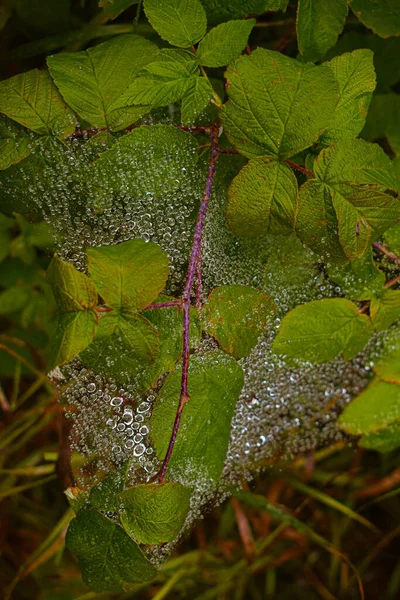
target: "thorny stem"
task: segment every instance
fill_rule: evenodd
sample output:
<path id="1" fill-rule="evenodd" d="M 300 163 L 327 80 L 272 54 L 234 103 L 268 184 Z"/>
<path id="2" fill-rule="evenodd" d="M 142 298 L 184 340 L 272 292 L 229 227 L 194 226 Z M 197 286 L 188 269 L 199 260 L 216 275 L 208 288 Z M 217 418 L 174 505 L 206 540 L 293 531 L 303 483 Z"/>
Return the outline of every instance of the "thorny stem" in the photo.
<path id="1" fill-rule="evenodd" d="M 219 126 L 215 124 L 206 129 L 210 139 L 210 156 L 207 177 L 202 201 L 197 218 L 195 228 L 192 249 L 190 257 L 187 277 L 183 297 L 183 348 L 182 371 L 181 390 L 179 402 L 174 424 L 166 455 L 162 464 L 158 479 L 161 484 L 165 476 L 175 443 L 183 410 L 190 399 L 188 391 L 188 377 L 190 342 L 189 336 L 190 318 L 191 294 L 201 252 L 201 240 L 209 201 L 215 176 L 216 164 L 219 154 L 218 146 Z"/>
<path id="2" fill-rule="evenodd" d="M 310 177 L 314 177 L 314 174 L 310 171 L 300 165 L 289 160 L 285 160 L 285 163 L 292 168 L 297 170 L 305 174 Z"/>

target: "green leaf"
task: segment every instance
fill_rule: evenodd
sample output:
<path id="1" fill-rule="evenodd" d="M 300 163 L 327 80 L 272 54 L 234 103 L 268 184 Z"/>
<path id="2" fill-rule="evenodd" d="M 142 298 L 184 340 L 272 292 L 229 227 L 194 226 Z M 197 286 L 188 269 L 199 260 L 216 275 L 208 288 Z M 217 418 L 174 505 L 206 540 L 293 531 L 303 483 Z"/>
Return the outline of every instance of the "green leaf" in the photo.
<path id="1" fill-rule="evenodd" d="M 382 356 L 376 363 L 374 367 L 374 371 L 379 378 L 390 383 L 396 383 L 400 385 L 400 348 L 396 348 L 392 351 L 389 351 L 389 353 Z"/>
<path id="2" fill-rule="evenodd" d="M 181 530 L 189 511 L 191 490 L 178 483 L 164 483 L 162 484 L 153 484 L 139 485 L 127 489 L 119 495 L 121 505 L 120 516 L 122 524 L 127 533 L 139 543 L 150 544 L 159 544 L 173 541 Z"/>
<path id="3" fill-rule="evenodd" d="M 390 452 L 399 447 L 400 443 L 400 421 L 396 421 L 385 428 L 383 428 L 376 433 L 371 433 L 363 436 L 359 442 L 359 446 L 366 449 L 375 450 L 384 453 Z"/>
<path id="4" fill-rule="evenodd" d="M 32 294 L 32 291 L 30 287 L 18 286 L 8 288 L 0 293 L 0 314 L 8 314 L 20 311 L 28 302 Z"/>
<path id="5" fill-rule="evenodd" d="M 268 233 L 280 234 L 292 232 L 294 227 L 297 192 L 297 181 L 295 176 L 288 166 L 271 157 L 262 157 L 250 161 L 233 180 L 229 188 L 226 215 L 229 226 L 236 235 L 257 236 Z"/>
<path id="6" fill-rule="evenodd" d="M 249 286 L 231 285 L 216 287 L 210 295 L 202 313 L 205 331 L 216 339 L 224 350 L 238 358 L 247 356 L 256 344 L 276 310 L 275 304 L 263 293 Z"/>
<path id="7" fill-rule="evenodd" d="M 208 24 L 212 26 L 216 25 L 224 21 L 228 21 L 232 19 L 240 19 L 249 15 L 261 14 L 267 11 L 271 11 L 286 10 L 288 0 L 222 0 L 201 0 L 206 12 Z"/>
<path id="8" fill-rule="evenodd" d="M 327 269 L 329 278 L 340 287 L 343 294 L 350 299 L 359 301 L 372 299 L 382 294 L 385 282 L 385 276 L 383 272 L 378 269 L 373 259 L 371 246 L 361 258 L 341 267 L 331 263 L 327 265 Z"/>
<path id="9" fill-rule="evenodd" d="M 160 336 L 160 353 L 153 363 L 144 365 L 138 370 L 135 376 L 135 382 L 140 391 L 144 391 L 156 383 L 160 376 L 165 373 L 172 371 L 182 354 L 183 348 L 183 315 L 181 310 L 176 307 L 168 307 L 168 308 L 145 310 L 143 314 L 157 330 Z M 190 315 L 190 343 L 192 348 L 198 347 L 200 343 L 200 330 L 197 312 L 194 308 L 191 308 Z M 156 300 L 156 302 L 162 302 L 174 300 L 172 297 L 160 296 Z"/>
<path id="10" fill-rule="evenodd" d="M 398 156 L 400 153 L 400 137 L 399 133 L 400 121 L 400 96 L 393 93 L 387 94 L 374 94 L 371 103 L 364 129 L 362 131 L 362 135 L 365 139 L 372 140 L 386 137 L 394 153 Z"/>
<path id="11" fill-rule="evenodd" d="M 72 520 L 66 538 L 66 546 L 77 555 L 82 570 L 84 582 L 96 592 L 110 591 L 115 592 L 122 592 L 124 583 L 150 581 L 156 575 L 156 569 L 145 557 L 137 545 L 125 532 L 119 525 L 93 510 L 81 510 L 76 518 Z"/>
<path id="12" fill-rule="evenodd" d="M 11 237 L 9 232 L 6 230 L 0 229 L 0 263 L 7 257 L 10 251 L 10 241 Z"/>
<path id="13" fill-rule="evenodd" d="M 386 289 L 379 298 L 372 299 L 370 307 L 370 312 L 371 320 L 375 329 L 378 331 L 382 331 L 388 328 L 400 318 L 400 290 L 396 290 Z"/>
<path id="14" fill-rule="evenodd" d="M 184 96 L 190 87 L 198 70 L 198 64 L 193 53 L 184 50 L 170 49 L 160 50 L 156 60 L 140 71 L 139 75 L 128 87 L 115 103 L 114 108 L 140 104 L 147 104 L 153 106 L 164 106 L 179 100 Z"/>
<path id="15" fill-rule="evenodd" d="M 271 238 L 271 253 L 267 259 L 265 273 L 265 285 L 270 286 L 272 285 L 274 289 L 278 288 L 281 293 L 286 293 L 297 286 L 305 286 L 309 289 L 320 277 L 318 266 L 319 258 L 308 248 L 304 246 L 294 233 L 289 236 L 283 236 Z M 274 292 L 274 297 L 276 296 L 276 292 Z"/>
<path id="16" fill-rule="evenodd" d="M 94 340 L 81 356 L 81 360 L 85 365 L 106 377 L 113 377 L 122 383 L 134 377 L 138 369 L 142 369 L 145 363 L 154 362 L 160 352 L 159 335 L 155 328 L 143 316 L 133 313 L 116 311 L 102 315 Z"/>
<path id="17" fill-rule="evenodd" d="M 92 168 L 92 175 L 93 185 L 98 186 L 99 192 L 105 194 L 108 199 L 111 193 L 120 193 L 122 187 L 128 194 L 134 197 L 141 194 L 146 195 L 165 197 L 165 194 L 177 192 L 184 188 L 183 171 L 190 174 L 197 166 L 197 142 L 189 132 L 181 131 L 171 126 L 159 124 L 152 126 L 143 126 L 120 138 L 118 142 L 109 150 L 102 153 Z"/>
<path id="18" fill-rule="evenodd" d="M 340 264 L 359 258 L 364 254 L 371 240 L 372 235 L 383 231 L 400 218 L 400 205 L 398 199 L 386 193 L 386 189 L 397 190 L 399 186 L 392 162 L 378 145 L 368 143 L 362 140 L 349 140 L 340 142 L 322 151 L 314 162 L 315 180 L 311 180 L 300 187 L 298 198 L 296 232 L 303 241 L 316 252 L 328 256 Z"/>
<path id="19" fill-rule="evenodd" d="M 126 89 L 135 79 L 139 70 L 157 58 L 159 50 L 153 43 L 139 36 L 131 35 L 122 35 L 82 52 L 74 53 L 62 53 L 49 57 L 47 60 L 50 71 L 61 93 L 70 106 L 77 112 L 80 117 L 95 127 L 120 130 L 135 122 L 140 117 L 148 111 L 149 107 L 128 107 L 123 110 L 114 106 Z"/>
<path id="20" fill-rule="evenodd" d="M 399 420 L 400 418 L 400 386 L 390 383 L 379 381 L 374 381 L 369 387 L 355 398 L 345 409 L 340 417 L 338 422 L 341 428 L 349 434 L 358 435 L 376 432 Z"/>
<path id="21" fill-rule="evenodd" d="M 143 239 L 138 238 L 113 246 L 105 246 L 97 248 L 91 248 L 87 250 L 89 272 L 97 287 L 98 291 L 105 303 L 115 308 L 124 308 L 130 310 L 139 310 L 145 308 L 157 297 L 164 287 L 168 276 L 168 254 L 157 245 L 150 242 L 146 243 Z"/>
<path id="22" fill-rule="evenodd" d="M 339 85 L 339 97 L 336 106 L 332 126 L 322 135 L 321 142 L 326 144 L 344 139 L 352 139 L 360 133 L 365 123 L 373 92 L 376 85 L 375 73 L 373 63 L 373 53 L 369 50 L 359 50 L 339 56 L 324 64 L 332 70 Z"/>
<path id="23" fill-rule="evenodd" d="M 213 89 L 209 81 L 203 77 L 193 77 L 191 79 L 189 87 L 188 87 L 182 100 L 181 109 L 181 120 L 184 125 L 190 125 L 194 123 L 208 104 L 213 94 Z"/>
<path id="24" fill-rule="evenodd" d="M 99 6 L 103 8 L 105 15 L 111 18 L 112 20 L 116 18 L 123 12 L 133 5 L 137 4 L 139 0 L 99 0 Z"/>
<path id="25" fill-rule="evenodd" d="M 342 353 L 345 360 L 353 358 L 363 349 L 373 332 L 372 326 L 369 318 L 359 312 L 357 306 L 347 299 L 337 298 L 318 300 L 296 307 L 285 316 L 273 345 L 273 350 L 276 354 L 285 356 L 288 362 L 298 359 L 315 363 L 324 363 L 332 360 Z"/>
<path id="26" fill-rule="evenodd" d="M 352 10 L 361 22 L 367 27 L 371 29 L 378 35 L 384 38 L 392 36 L 400 35 L 400 6 L 397 0 L 386 0 L 383 2 L 375 0 L 350 0 L 350 6 Z"/>
<path id="27" fill-rule="evenodd" d="M 55 333 L 52 338 L 48 361 L 48 369 L 52 369 L 56 366 L 62 365 L 67 363 L 84 351 L 87 346 L 92 343 L 96 331 L 98 320 L 96 313 L 91 310 L 80 310 L 76 312 L 67 312 L 57 315 L 56 319 L 57 323 L 57 327 Z"/>
<path id="28" fill-rule="evenodd" d="M 297 34 L 299 51 L 305 61 L 310 61 L 314 62 L 323 58 L 326 53 L 336 42 L 339 35 L 343 29 L 348 10 L 347 0 L 330 0 L 327 4 L 325 0 L 299 0 L 297 15 Z"/>
<path id="29" fill-rule="evenodd" d="M 197 57 L 201 65 L 209 67 L 221 67 L 226 65 L 239 56 L 246 47 L 247 41 L 252 29 L 256 23 L 255 19 L 250 19 L 246 20 L 234 20 L 223 23 L 210 30 L 200 43 L 197 49 Z"/>
<path id="30" fill-rule="evenodd" d="M 29 138 L 26 134 L 26 130 L 19 126 L 13 121 L 2 115 L 0 115 L 0 170 L 6 169 L 11 165 L 19 162 L 29 155 L 31 151 L 30 149 Z"/>
<path id="31" fill-rule="evenodd" d="M 398 224 L 388 229 L 384 233 L 384 240 L 388 245 L 391 251 L 396 254 L 400 254 L 400 222 Z"/>
<path id="32" fill-rule="evenodd" d="M 96 509 L 106 511 L 119 511 L 120 503 L 118 500 L 118 496 L 123 490 L 125 486 L 127 473 L 129 469 L 129 461 L 126 461 L 121 467 L 116 469 L 109 475 L 105 477 L 95 486 L 91 489 L 89 497 L 90 504 Z"/>
<path id="33" fill-rule="evenodd" d="M 5 114 L 25 127 L 39 134 L 46 135 L 54 135 L 58 137 L 66 137 L 75 131 L 75 119 L 72 112 L 63 100 L 47 71 L 35 69 L 0 82 L 0 112 Z"/>
<path id="34" fill-rule="evenodd" d="M 206 14 L 200 0 L 144 0 L 144 9 L 147 17 L 150 23 L 160 36 L 171 44 L 180 47 L 186 48 L 191 46 L 196 43 L 205 35 L 207 24 Z"/>
<path id="35" fill-rule="evenodd" d="M 330 68 L 323 66 L 315 66 L 309 63 L 303 63 L 274 51 L 258 48 L 249 56 L 242 56 L 231 64 L 226 73 L 229 102 L 223 106 L 222 121 L 226 133 L 231 142 L 241 153 L 250 158 L 271 153 L 285 159 L 307 148 L 317 141 L 321 134 L 331 126 L 338 97 L 338 86 Z"/>
<path id="36" fill-rule="evenodd" d="M 79 272 L 73 265 L 62 260 L 56 254 L 49 265 L 46 278 L 48 283 L 52 286 L 59 313 L 66 313 L 94 309 L 97 305 L 97 291 L 93 281 L 83 273 Z"/>
<path id="37" fill-rule="evenodd" d="M 201 473 L 214 480 L 218 480 L 223 468 L 229 443 L 231 421 L 237 400 L 243 385 L 243 372 L 236 360 L 221 352 L 191 358 L 189 365 L 189 391 L 190 399 L 183 410 L 179 431 L 169 465 L 168 476 L 172 479 L 174 472 L 178 475 L 192 471 L 196 473 L 196 478 Z M 179 402 L 182 374 L 181 367 L 169 375 L 160 391 L 151 418 L 152 437 L 158 457 L 163 460 L 166 454 Z"/>

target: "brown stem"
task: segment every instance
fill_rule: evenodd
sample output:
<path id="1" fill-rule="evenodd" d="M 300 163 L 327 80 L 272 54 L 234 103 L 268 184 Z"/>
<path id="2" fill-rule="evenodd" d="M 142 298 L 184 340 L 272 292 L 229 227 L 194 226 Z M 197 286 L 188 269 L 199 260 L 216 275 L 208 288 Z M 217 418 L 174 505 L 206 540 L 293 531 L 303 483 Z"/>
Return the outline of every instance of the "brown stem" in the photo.
<path id="1" fill-rule="evenodd" d="M 384 287 L 387 289 L 391 287 L 400 281 L 400 276 L 398 276 L 393 279 L 387 282 Z"/>
<path id="2" fill-rule="evenodd" d="M 304 167 L 293 162 L 289 160 L 285 160 L 286 164 L 292 168 L 297 170 L 305 174 L 310 177 L 314 177 L 314 174 L 310 171 L 308 170 Z"/>
<path id="3" fill-rule="evenodd" d="M 392 252 L 388 250 L 383 246 L 377 242 L 373 242 L 373 244 L 372 244 L 378 251 L 382 253 L 395 262 L 400 262 L 400 258 L 395 254 Z"/>
<path id="4" fill-rule="evenodd" d="M 158 478 L 160 483 L 164 480 L 175 443 L 180 423 L 181 417 L 184 407 L 190 399 L 188 391 L 188 377 L 190 342 L 189 336 L 190 318 L 191 296 L 201 250 L 201 240 L 209 201 L 215 176 L 216 164 L 219 154 L 218 144 L 219 128 L 218 123 L 206 128 L 205 132 L 209 135 L 211 144 L 210 147 L 210 156 L 208 168 L 208 172 L 202 201 L 197 218 L 195 228 L 192 249 L 190 257 L 187 277 L 183 297 L 183 328 L 184 326 L 182 369 L 181 389 L 178 407 L 166 455 L 162 464 Z"/>

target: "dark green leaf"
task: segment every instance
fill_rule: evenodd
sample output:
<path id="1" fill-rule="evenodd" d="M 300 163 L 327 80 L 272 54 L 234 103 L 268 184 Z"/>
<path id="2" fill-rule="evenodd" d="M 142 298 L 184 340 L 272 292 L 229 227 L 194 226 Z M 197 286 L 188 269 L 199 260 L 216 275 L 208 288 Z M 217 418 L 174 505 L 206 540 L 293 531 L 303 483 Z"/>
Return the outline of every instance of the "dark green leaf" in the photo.
<path id="1" fill-rule="evenodd" d="M 350 0 L 350 6 L 352 10 L 363 24 L 374 31 L 378 35 L 385 38 L 391 36 L 400 35 L 400 6 L 398 0 L 386 0 L 383 2 L 375 0 Z"/>
<path id="2" fill-rule="evenodd" d="M 321 59 L 331 47 L 335 44 L 339 35 L 343 29 L 348 10 L 347 0 L 330 0 L 327 4 L 325 0 L 299 0 L 297 16 L 297 33 L 299 50 L 305 61 L 310 61 L 314 62 Z"/>
<path id="3" fill-rule="evenodd" d="M 207 20 L 210 26 L 216 25 L 224 21 L 228 21 L 232 19 L 240 19 L 249 15 L 261 14 L 266 11 L 271 11 L 286 10 L 288 0 L 222 0 L 201 0 L 207 15 Z"/>
<path id="4" fill-rule="evenodd" d="M 115 308 L 123 308 L 129 310 L 139 310 L 145 308 L 157 297 L 164 287 L 168 276 L 168 254 L 157 245 L 151 242 L 147 243 L 142 238 L 138 238 L 113 246 L 105 246 L 97 248 L 91 248 L 87 250 L 89 272 L 95 283 L 99 292 L 105 303 Z"/>
<path id="5" fill-rule="evenodd" d="M 121 108 L 126 106 L 147 104 L 153 106 L 164 106 L 179 100 L 186 94 L 198 72 L 198 64 L 194 54 L 185 50 L 169 49 L 160 50 L 156 60 L 140 71 L 139 76 L 131 83 L 118 100 L 114 104 L 114 108 Z"/>
<path id="6" fill-rule="evenodd" d="M 129 460 L 119 468 L 118 468 L 112 473 L 104 478 L 95 486 L 91 489 L 89 499 L 91 505 L 98 510 L 111 511 L 118 511 L 120 504 L 118 500 L 118 496 L 123 490 L 125 486 L 127 472 L 129 468 Z"/>
<path id="7" fill-rule="evenodd" d="M 82 570 L 84 582 L 97 592 L 109 591 L 122 592 L 124 582 L 141 582 L 151 580 L 156 573 L 156 569 L 145 557 L 137 545 L 125 532 L 119 525 L 93 510 L 81 510 L 78 515 L 71 523 L 66 538 L 67 547 L 77 555 Z"/>
<path id="8" fill-rule="evenodd" d="M 3 170 L 7 168 L 11 165 L 19 162 L 30 154 L 29 137 L 25 134 L 28 132 L 11 120 L 0 114 L 0 170 Z"/>
<path id="9" fill-rule="evenodd" d="M 179 430 L 170 462 L 168 474 L 170 479 L 174 479 L 174 471 L 178 475 L 192 471 L 198 478 L 200 473 L 216 481 L 222 472 L 228 448 L 231 422 L 236 403 L 243 384 L 243 372 L 236 360 L 221 352 L 191 358 L 189 366 L 189 391 L 190 399 L 183 411 Z M 158 457 L 164 459 L 172 431 L 180 396 L 182 371 L 178 368 L 168 376 L 158 396 L 151 419 L 151 431 Z"/>
<path id="10" fill-rule="evenodd" d="M 116 18 L 129 7 L 138 3 L 139 0 L 99 0 L 99 6 L 103 8 L 105 15 L 109 16 L 112 20 Z"/>
<path id="11" fill-rule="evenodd" d="M 400 122 L 400 96 L 393 93 L 387 94 L 374 94 L 371 103 L 364 129 L 362 131 L 362 135 L 365 139 L 372 140 L 386 137 L 393 151 L 396 155 L 400 155 L 400 136 L 399 132 Z"/>
<path id="12" fill-rule="evenodd" d="M 238 57 L 245 48 L 247 41 L 252 29 L 256 23 L 255 19 L 250 19 L 246 20 L 234 20 L 223 23 L 212 29 L 204 38 L 200 43 L 197 50 L 197 57 L 201 65 L 209 67 L 218 67 L 225 66 Z"/>
<path id="13" fill-rule="evenodd" d="M 327 267 L 329 278 L 341 288 L 342 293 L 352 300 L 369 300 L 382 294 L 385 281 L 385 276 L 383 272 L 378 269 L 372 258 L 372 248 L 370 247 L 362 257 L 342 267 L 329 263 Z"/>
<path id="14" fill-rule="evenodd" d="M 376 433 L 370 433 L 362 437 L 358 445 L 363 448 L 378 451 L 382 453 L 387 453 L 399 447 L 400 443 L 400 421 L 396 421 L 385 428 L 383 428 Z"/>
<path id="15" fill-rule="evenodd" d="M 158 544 L 172 541 L 180 533 L 189 510 L 191 490 L 178 483 L 165 483 L 163 484 L 153 484 L 139 485 L 127 489 L 119 495 L 121 506 L 120 517 L 123 526 L 127 533 L 139 543 L 150 544 Z"/>
<path id="16" fill-rule="evenodd" d="M 302 63 L 276 52 L 259 48 L 249 56 L 242 56 L 229 66 L 227 72 L 227 90 L 230 100 L 224 107 L 222 114 L 222 120 L 227 136 L 239 151 L 250 158 L 267 154 L 271 154 L 284 158 L 290 157 L 312 145 L 332 124 L 334 112 L 338 97 L 337 85 L 332 72 L 328 67 Z"/>
<path id="17" fill-rule="evenodd" d="M 6 314 L 10 313 L 17 312 L 23 308 L 27 304 L 32 293 L 32 289 L 28 287 L 18 286 L 14 286 L 16 287 L 11 287 L 5 290 L 0 293 L 0 314 Z"/>
<path id="18" fill-rule="evenodd" d="M 334 115 L 334 120 L 331 127 L 322 135 L 321 142 L 328 143 L 345 139 L 351 139 L 357 136 L 364 126 L 372 96 L 376 83 L 375 73 L 373 63 L 373 54 L 370 50 L 364 49 L 342 55 L 325 64 L 332 70 L 339 85 L 339 96 Z"/>
<path id="19" fill-rule="evenodd" d="M 230 227 L 236 235 L 256 236 L 268 233 L 282 234 L 293 231 L 297 194 L 297 181 L 295 176 L 288 166 L 271 157 L 263 157 L 250 161 L 233 180 L 228 190 L 227 220 Z"/>
<path id="20" fill-rule="evenodd" d="M 207 24 L 206 14 L 200 0 L 144 0 L 144 9 L 147 17 L 154 29 L 158 32 L 160 36 L 171 44 L 176 46 L 186 48 L 191 46 L 197 42 L 205 35 Z"/>
<path id="21" fill-rule="evenodd" d="M 33 70 L 0 82 L 0 111 L 27 128 L 39 134 L 46 135 L 55 135 L 59 137 L 66 137 L 75 131 L 75 119 L 73 113 L 64 102 L 47 71 Z"/>
<path id="22" fill-rule="evenodd" d="M 82 52 L 74 53 L 61 53 L 48 58 L 48 65 L 51 73 L 61 93 L 70 106 L 77 112 L 79 116 L 94 126 L 101 128 L 107 127 L 116 130 L 122 129 L 138 120 L 139 117 L 149 111 L 148 107 L 128 107 L 123 110 L 114 106 L 123 93 L 135 78 L 139 70 L 156 58 L 159 51 L 157 47 L 149 41 L 139 36 L 131 35 L 122 35 Z"/>
<path id="23" fill-rule="evenodd" d="M 96 329 L 98 321 L 96 313 L 92 310 L 79 310 L 76 312 L 67 312 L 57 315 L 57 326 L 55 334 L 53 335 L 51 347 L 49 351 L 48 368 L 50 369 L 69 362 L 83 351 L 92 342 Z"/>
<path id="24" fill-rule="evenodd" d="M 203 310 L 204 331 L 216 338 L 222 348 L 227 352 L 238 358 L 247 356 L 256 344 L 276 310 L 275 304 L 263 293 L 249 286 L 232 285 L 216 287 L 211 294 Z"/>
<path id="25" fill-rule="evenodd" d="M 364 347 L 373 333 L 372 325 L 369 318 L 359 312 L 357 306 L 348 300 L 340 298 L 318 300 L 299 306 L 292 310 L 285 316 L 273 345 L 273 350 L 279 355 L 284 355 L 289 363 L 296 359 L 318 363 L 329 362 L 342 353 L 344 358 L 348 360 L 356 356 Z"/>

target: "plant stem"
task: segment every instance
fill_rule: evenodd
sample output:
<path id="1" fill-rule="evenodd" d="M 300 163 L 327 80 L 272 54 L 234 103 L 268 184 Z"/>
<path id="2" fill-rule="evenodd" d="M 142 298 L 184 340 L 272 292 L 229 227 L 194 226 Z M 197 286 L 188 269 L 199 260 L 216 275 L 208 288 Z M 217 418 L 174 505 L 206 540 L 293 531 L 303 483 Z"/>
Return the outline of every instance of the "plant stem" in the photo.
<path id="1" fill-rule="evenodd" d="M 190 397 L 188 391 L 188 377 L 190 342 L 189 332 L 190 322 L 191 294 L 196 274 L 198 262 L 201 252 L 201 240 L 209 201 L 215 176 L 216 164 L 219 155 L 218 144 L 219 126 L 215 124 L 206 129 L 206 133 L 210 136 L 210 156 L 207 177 L 202 201 L 197 218 L 195 228 L 192 249 L 190 257 L 187 277 L 183 297 L 183 350 L 182 369 L 181 392 L 174 424 L 166 455 L 162 464 L 158 478 L 160 483 L 163 482 L 173 450 L 179 428 L 182 413 L 185 406 L 189 401 Z"/>
<path id="2" fill-rule="evenodd" d="M 400 258 L 395 254 L 392 252 L 388 250 L 383 246 L 377 242 L 373 242 L 372 245 L 380 252 L 384 254 L 389 258 L 395 262 L 400 262 Z"/>
<path id="3" fill-rule="evenodd" d="M 174 301 L 169 301 L 151 304 L 144 308 L 143 310 L 162 309 L 160 308 L 175 307 L 182 306 L 182 301 L 180 300 L 172 300 Z"/>
<path id="4" fill-rule="evenodd" d="M 289 160 L 285 160 L 284 162 L 289 166 L 292 168 L 297 170 L 305 174 L 310 177 L 313 177 L 314 179 L 314 174 L 310 171 L 308 170 L 304 167 L 293 162 Z"/>

